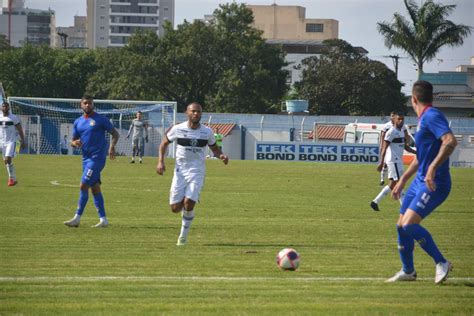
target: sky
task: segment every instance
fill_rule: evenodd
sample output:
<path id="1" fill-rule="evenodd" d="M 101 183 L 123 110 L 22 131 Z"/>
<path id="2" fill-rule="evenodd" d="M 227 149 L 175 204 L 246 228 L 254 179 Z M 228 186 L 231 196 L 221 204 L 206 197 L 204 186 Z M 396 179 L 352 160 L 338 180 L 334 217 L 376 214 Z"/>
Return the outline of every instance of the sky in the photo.
<path id="1" fill-rule="evenodd" d="M 320 18 L 335 19 L 339 21 L 339 37 L 354 46 L 360 46 L 369 51 L 368 57 L 385 63 L 389 68 L 394 69 L 393 60 L 388 55 L 399 55 L 399 80 L 405 83 L 404 92 L 409 92 L 411 86 L 417 77 L 416 67 L 403 51 L 395 49 L 388 49 L 384 44 L 384 38 L 377 32 L 376 23 L 385 21 L 390 22 L 395 12 L 408 16 L 402 0 L 252 0 L 240 1 L 236 0 L 237 3 L 246 3 L 256 5 L 271 5 L 275 1 L 277 5 L 298 5 L 306 8 L 306 18 Z M 424 72 L 454 71 L 456 66 L 463 64 L 469 64 L 474 56 L 474 28 L 471 34 L 465 41 L 463 46 L 454 48 L 444 47 L 432 62 L 425 64 Z M 57 26 L 72 26 L 74 15 L 86 15 L 86 0 L 25 0 L 25 6 L 30 8 L 45 9 L 49 8 L 55 11 Z M 181 24 L 185 19 L 191 22 L 195 19 L 202 18 L 206 14 L 211 14 L 222 3 L 231 2 L 231 0 L 175 0 L 175 25 Z M 436 0 L 437 3 L 458 5 L 455 10 L 448 18 L 458 24 L 460 23 L 474 27 L 474 0 Z M 424 0 L 415 0 L 420 3 Z"/>

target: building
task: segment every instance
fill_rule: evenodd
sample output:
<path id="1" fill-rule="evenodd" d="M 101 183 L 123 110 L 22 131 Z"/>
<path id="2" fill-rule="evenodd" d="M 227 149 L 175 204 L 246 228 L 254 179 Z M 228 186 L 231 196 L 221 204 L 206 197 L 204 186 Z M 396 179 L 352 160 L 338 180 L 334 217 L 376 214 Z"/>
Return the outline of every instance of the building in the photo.
<path id="1" fill-rule="evenodd" d="M 56 47 L 71 48 L 86 48 L 86 34 L 87 36 L 86 24 L 87 24 L 85 16 L 74 16 L 74 26 L 68 27 L 57 27 L 56 31 Z"/>
<path id="2" fill-rule="evenodd" d="M 303 40 L 322 41 L 328 39 L 337 39 L 339 30 L 338 21 L 333 19 L 306 19 L 306 8 L 299 6 L 282 6 L 274 4 L 272 5 L 246 5 L 253 11 L 254 19 L 254 26 L 263 31 L 263 37 L 270 40 Z"/>
<path id="3" fill-rule="evenodd" d="M 312 56 L 318 56 L 322 51 L 325 46 L 322 42 L 329 39 L 339 39 L 339 22 L 334 19 L 324 19 L 306 18 L 306 8 L 299 6 L 289 6 L 285 5 L 281 6 L 276 4 L 268 5 L 254 5 L 248 4 L 247 7 L 252 10 L 254 18 L 254 27 L 262 31 L 262 37 L 266 39 L 267 44 L 272 45 L 281 46 L 286 55 L 286 61 L 289 65 L 284 68 L 289 72 L 287 83 L 292 84 L 301 80 L 302 70 L 302 60 Z M 201 21 L 208 23 L 212 22 L 215 18 L 211 15 L 205 15 Z M 356 47 L 360 52 L 364 54 L 368 53 L 363 47 Z"/>
<path id="4" fill-rule="evenodd" d="M 11 12 L 8 4 L 8 0 L 3 0 L 0 17 L 0 33 L 6 35 L 10 42 L 10 45 L 16 47 L 20 47 L 27 43 L 34 45 L 43 45 L 54 46 L 56 41 L 55 32 L 55 13 L 51 10 L 44 10 L 25 8 L 24 4 L 24 0 L 11 0 Z"/>
<path id="5" fill-rule="evenodd" d="M 448 116 L 474 116 L 474 56 L 471 58 L 470 65 L 461 65 L 456 67 L 455 71 L 444 71 L 437 73 L 422 73 L 419 79 L 428 81 L 433 85 L 434 91 L 434 105 L 439 108 Z"/>
<path id="6" fill-rule="evenodd" d="M 136 32 L 145 30 L 155 32 L 159 35 L 162 35 L 164 31 L 163 26 L 165 22 L 169 22 L 174 25 L 174 0 L 87 0 L 87 48 L 106 47 L 122 47 L 126 45 L 130 37 Z"/>

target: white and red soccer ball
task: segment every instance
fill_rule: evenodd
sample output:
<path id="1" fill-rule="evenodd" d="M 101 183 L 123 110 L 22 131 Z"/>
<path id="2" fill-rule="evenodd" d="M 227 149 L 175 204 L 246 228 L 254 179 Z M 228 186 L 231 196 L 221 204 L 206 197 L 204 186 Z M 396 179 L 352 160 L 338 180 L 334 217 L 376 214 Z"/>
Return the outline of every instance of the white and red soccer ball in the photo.
<path id="1" fill-rule="evenodd" d="M 300 257 L 299 253 L 295 250 L 291 248 L 286 248 L 281 250 L 278 254 L 276 258 L 276 262 L 279 268 L 283 270 L 292 270 L 292 271 L 296 270 L 299 266 L 300 261 Z"/>

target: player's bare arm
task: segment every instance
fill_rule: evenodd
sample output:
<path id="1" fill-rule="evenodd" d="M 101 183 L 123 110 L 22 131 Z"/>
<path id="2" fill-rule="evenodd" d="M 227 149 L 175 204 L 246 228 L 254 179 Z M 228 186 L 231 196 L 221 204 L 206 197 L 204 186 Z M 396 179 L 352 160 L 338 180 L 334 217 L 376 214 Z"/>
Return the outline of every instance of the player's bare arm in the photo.
<path id="1" fill-rule="evenodd" d="M 381 152 L 380 159 L 379 163 L 376 170 L 380 172 L 383 168 L 385 159 L 386 151 L 391 142 L 387 141 L 384 141 L 381 148 Z"/>
<path id="2" fill-rule="evenodd" d="M 18 124 L 15 126 L 17 131 L 20 138 L 20 147 L 21 149 L 25 149 L 26 147 L 25 139 L 23 129 L 22 130 L 21 124 Z"/>
<path id="3" fill-rule="evenodd" d="M 213 151 L 215 157 L 217 157 L 226 165 L 227 165 L 229 160 L 228 156 L 223 153 L 217 144 L 216 142 L 214 145 L 208 147 Z"/>
<path id="4" fill-rule="evenodd" d="M 455 137 L 451 131 L 441 137 L 441 146 L 438 154 L 432 162 L 428 168 L 425 178 L 425 183 L 429 190 L 432 191 L 436 190 L 435 177 L 437 168 L 445 161 L 447 160 L 454 150 L 457 145 L 457 141 Z"/>
<path id="5" fill-rule="evenodd" d="M 156 170 L 159 175 L 163 175 L 166 169 L 164 159 L 166 152 L 167 149 L 170 143 L 167 137 L 164 137 L 163 141 L 160 143 L 159 150 L 159 154 L 158 161 L 157 165 Z"/>
<path id="6" fill-rule="evenodd" d="M 116 129 L 113 129 L 111 133 L 112 137 L 112 139 L 109 148 L 109 158 L 113 160 L 115 157 L 116 156 L 115 147 L 119 139 L 119 134 Z"/>
<path id="7" fill-rule="evenodd" d="M 416 150 L 409 146 L 409 140 L 411 137 L 408 132 L 408 131 L 405 130 L 405 145 L 404 149 L 408 152 L 414 154 L 416 154 Z"/>
<path id="8" fill-rule="evenodd" d="M 409 166 L 407 170 L 404 172 L 395 186 L 392 190 L 392 194 L 391 194 L 393 199 L 398 200 L 400 197 L 401 193 L 407 182 L 417 171 L 419 166 L 417 158 L 415 156 L 412 162 Z"/>

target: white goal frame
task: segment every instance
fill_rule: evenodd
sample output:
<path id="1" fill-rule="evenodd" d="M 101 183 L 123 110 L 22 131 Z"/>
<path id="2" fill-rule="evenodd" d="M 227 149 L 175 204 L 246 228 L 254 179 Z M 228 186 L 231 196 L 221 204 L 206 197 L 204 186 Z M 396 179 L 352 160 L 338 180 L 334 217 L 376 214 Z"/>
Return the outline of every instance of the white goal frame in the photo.
<path id="1" fill-rule="evenodd" d="M 161 138 L 168 128 L 176 124 L 177 102 L 173 101 L 145 101 L 94 99 L 95 110 L 99 113 L 120 118 L 111 120 L 120 134 L 119 147 L 128 155 L 131 144 L 131 140 L 124 139 L 129 129 L 122 128 L 123 123 L 130 122 L 130 113 L 135 113 L 139 110 L 145 113 L 158 113 L 161 106 L 161 122 L 153 121 L 150 125 L 149 129 L 154 127 L 159 130 Z M 27 108 L 33 112 L 35 108 L 39 111 L 50 111 L 59 113 L 63 113 L 69 115 L 77 114 L 76 118 L 82 114 L 80 107 L 80 103 L 81 99 L 55 98 L 29 97 L 17 97 L 13 96 L 7 98 L 12 108 L 16 106 Z M 42 130 L 42 121 L 43 117 L 54 120 L 53 116 L 42 116 L 38 114 L 29 115 L 21 114 L 20 117 L 27 141 L 27 148 L 26 153 L 39 154 L 54 154 L 57 152 L 42 152 L 44 137 Z M 111 104 L 119 106 L 123 104 L 124 108 L 101 110 L 100 104 Z M 168 154 L 175 158 L 175 150 L 174 146 L 170 146 L 171 148 Z M 60 108 L 61 103 L 73 105 L 77 104 L 77 106 Z M 34 102 L 41 103 L 50 103 L 50 105 L 35 104 Z M 124 113 L 127 113 L 128 119 L 123 119 Z M 148 106 L 155 108 L 147 112 Z M 159 147 L 156 143 L 150 142 L 151 145 Z M 58 139 L 62 139 L 62 134 L 61 132 Z M 57 108 L 52 104 L 58 104 Z M 165 117 L 169 118 L 165 123 Z M 57 151 L 60 151 L 58 143 Z M 68 124 L 72 124 L 69 119 Z M 34 120 L 34 124 L 30 123 Z M 62 128 L 58 128 L 60 132 Z M 62 124 L 66 122 L 59 122 Z M 23 103 L 28 102 L 28 104 Z"/>

